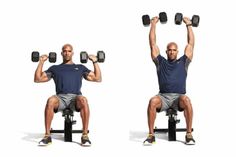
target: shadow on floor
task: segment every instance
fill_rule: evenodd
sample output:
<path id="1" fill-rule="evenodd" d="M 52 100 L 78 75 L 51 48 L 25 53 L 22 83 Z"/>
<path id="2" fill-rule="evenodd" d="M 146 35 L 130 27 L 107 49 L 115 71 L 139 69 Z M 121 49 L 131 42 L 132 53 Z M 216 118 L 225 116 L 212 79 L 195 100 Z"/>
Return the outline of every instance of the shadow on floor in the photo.
<path id="1" fill-rule="evenodd" d="M 22 133 L 26 136 L 22 137 L 22 140 L 30 142 L 37 143 L 44 137 L 44 134 L 40 133 L 34 133 L 24 132 Z M 62 134 L 53 134 L 51 135 L 52 139 L 61 140 L 59 141 L 64 141 L 64 135 Z"/>
<path id="2" fill-rule="evenodd" d="M 143 142 L 147 137 L 148 133 L 147 132 L 137 131 L 130 131 L 129 134 L 129 139 L 130 141 L 143 143 Z M 167 133 L 157 133 L 159 134 L 155 134 L 156 139 L 159 139 L 168 141 L 168 137 Z"/>

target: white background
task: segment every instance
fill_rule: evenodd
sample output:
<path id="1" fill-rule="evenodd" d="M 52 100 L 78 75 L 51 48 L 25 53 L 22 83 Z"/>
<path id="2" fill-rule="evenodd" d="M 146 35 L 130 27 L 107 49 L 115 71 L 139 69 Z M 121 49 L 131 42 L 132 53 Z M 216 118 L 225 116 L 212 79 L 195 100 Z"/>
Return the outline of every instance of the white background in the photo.
<path id="1" fill-rule="evenodd" d="M 173 1 L 167 0 L 163 1 L 153 0 L 132 1 L 124 0 L 115 1 L 103 0 L 99 1 L 59 0 L 52 1 L 46 0 L 35 1 L 31 0 L 9 0 L 0 2 L 0 51 L 1 59 L 0 63 L 1 75 L 0 79 L 1 97 L 1 147 L 0 152 L 7 155 L 34 156 L 92 156 L 157 156 L 161 155 L 170 156 L 179 155 L 183 156 L 216 155 L 235 156 L 234 146 L 235 139 L 235 81 L 235 41 L 236 29 L 235 17 L 236 11 L 232 1 L 195 1 L 185 0 Z M 157 15 L 162 11 L 168 12 L 168 23 L 164 25 L 158 23 L 157 30 L 157 42 L 164 57 L 166 44 L 171 41 L 175 41 L 179 46 L 179 56 L 183 55 L 183 51 L 187 41 L 186 27 L 184 25 L 178 26 L 174 24 L 174 16 L 176 12 L 182 12 L 185 16 L 192 17 L 193 13 L 201 16 L 199 28 L 193 28 L 196 38 L 193 61 L 190 65 L 187 82 L 187 95 L 191 98 L 194 110 L 194 119 L 193 123 L 196 145 L 190 147 L 183 144 L 185 133 L 177 133 L 177 142 L 167 142 L 167 135 L 157 135 L 157 143 L 151 147 L 144 147 L 142 143 L 148 132 L 146 111 L 149 99 L 158 93 L 158 85 L 155 67 L 151 60 L 148 39 L 149 27 L 143 27 L 141 19 L 142 14 Z M 73 135 L 73 143 L 63 143 L 63 135 L 53 135 L 53 144 L 47 147 L 38 147 L 37 143 L 44 135 L 44 109 L 47 98 L 56 93 L 53 81 L 42 84 L 34 84 L 33 77 L 37 64 L 30 61 L 31 51 L 36 50 L 45 53 L 56 51 L 58 55 L 57 65 L 62 62 L 60 52 L 63 44 L 68 43 L 74 45 L 74 62 L 79 63 L 79 52 L 85 50 L 90 53 L 95 53 L 99 50 L 104 50 L 106 54 L 106 62 L 100 65 L 104 81 L 100 84 L 83 81 L 82 93 L 89 99 L 91 114 L 89 129 L 92 147 L 86 148 L 79 146 L 80 135 Z M 167 118 L 163 112 L 157 116 L 156 126 L 167 127 Z M 60 114 L 56 114 L 52 126 L 56 129 L 63 128 L 63 119 Z M 77 124 L 73 129 L 81 129 L 80 114 L 76 113 Z M 185 127 L 185 122 L 181 112 L 179 113 L 180 123 L 178 127 Z M 47 62 L 44 67 L 45 71 L 52 64 Z M 92 64 L 88 62 L 87 67 L 93 69 Z"/>

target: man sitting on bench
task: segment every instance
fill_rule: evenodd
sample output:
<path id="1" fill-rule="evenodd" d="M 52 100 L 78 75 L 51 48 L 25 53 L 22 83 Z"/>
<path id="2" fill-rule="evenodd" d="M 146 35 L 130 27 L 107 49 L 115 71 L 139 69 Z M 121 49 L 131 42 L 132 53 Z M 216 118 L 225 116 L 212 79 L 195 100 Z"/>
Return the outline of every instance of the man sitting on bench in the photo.
<path id="1" fill-rule="evenodd" d="M 156 111 L 165 111 L 171 107 L 175 109 L 180 111 L 184 111 L 184 115 L 186 120 L 187 130 L 186 137 L 185 135 L 186 144 L 194 144 L 195 142 L 191 133 L 192 129 L 192 124 L 193 112 L 191 103 L 189 98 L 185 95 L 186 91 L 186 85 L 187 71 L 189 64 L 191 61 L 193 56 L 194 40 L 194 36 L 192 28 L 190 19 L 185 17 L 183 20 L 186 25 L 187 29 L 187 40 L 188 42 L 185 48 L 184 55 L 177 60 L 178 49 L 178 45 L 174 42 L 170 42 L 167 46 L 166 52 L 168 60 L 167 60 L 162 56 L 160 55 L 160 51 L 156 43 L 156 25 L 159 20 L 159 17 L 154 17 L 151 21 L 151 26 L 150 30 L 149 39 L 151 51 L 151 55 L 152 59 L 156 66 L 159 85 L 160 90 L 159 94 L 155 96 L 150 99 L 147 111 L 148 117 L 149 134 L 147 138 L 143 143 L 149 145 L 155 142 L 154 130 L 154 124 L 156 117 Z"/>
<path id="2" fill-rule="evenodd" d="M 90 70 L 83 65 L 79 64 L 74 64 L 72 60 L 73 54 L 74 54 L 72 45 L 66 43 L 62 48 L 61 54 L 63 58 L 63 63 L 59 65 L 55 65 L 51 66 L 48 70 L 42 71 L 44 63 L 49 57 L 45 55 L 40 56 L 40 60 L 37 68 L 35 72 L 34 82 L 38 83 L 42 82 L 46 82 L 53 78 L 56 88 L 56 94 L 47 99 L 47 103 L 45 109 L 45 135 L 43 139 L 39 143 L 39 145 L 47 145 L 52 142 L 50 134 L 51 124 L 53 118 L 54 112 L 62 111 L 66 108 L 70 108 L 73 110 L 80 109 L 80 113 L 82 121 L 83 129 L 83 133 L 81 139 L 81 145 L 92 145 L 88 137 L 88 131 L 89 117 L 90 113 L 88 103 L 86 97 L 83 96 L 80 90 L 82 85 L 82 77 L 89 81 L 101 82 L 101 72 L 97 62 L 97 57 L 93 55 L 89 55 L 89 60 L 93 61 L 94 72 Z"/>

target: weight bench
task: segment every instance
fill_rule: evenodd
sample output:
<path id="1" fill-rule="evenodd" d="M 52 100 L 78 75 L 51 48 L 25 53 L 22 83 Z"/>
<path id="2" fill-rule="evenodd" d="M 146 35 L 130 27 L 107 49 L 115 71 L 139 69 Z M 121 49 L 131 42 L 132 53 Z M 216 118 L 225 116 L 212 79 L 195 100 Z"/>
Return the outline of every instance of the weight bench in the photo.
<path id="1" fill-rule="evenodd" d="M 155 127 L 154 132 L 155 133 L 164 133 L 168 132 L 168 140 L 171 141 L 176 141 L 176 132 L 183 132 L 188 130 L 185 128 L 176 128 L 176 124 L 180 122 L 179 118 L 178 120 L 177 117 L 177 111 L 175 109 L 171 108 L 169 108 L 166 112 L 166 116 L 170 117 L 169 118 L 168 121 L 168 128 L 163 129 L 159 129 Z M 192 130 L 193 132 L 193 127 Z"/>
<path id="2" fill-rule="evenodd" d="M 51 133 L 64 133 L 64 141 L 67 142 L 72 142 L 72 133 L 83 133 L 83 131 L 81 130 L 73 130 L 72 127 L 73 124 L 76 124 L 76 122 L 77 121 L 73 120 L 74 112 L 73 110 L 67 108 L 63 110 L 62 116 L 65 117 L 64 120 L 64 130 L 55 130 L 51 129 L 50 132 Z"/>

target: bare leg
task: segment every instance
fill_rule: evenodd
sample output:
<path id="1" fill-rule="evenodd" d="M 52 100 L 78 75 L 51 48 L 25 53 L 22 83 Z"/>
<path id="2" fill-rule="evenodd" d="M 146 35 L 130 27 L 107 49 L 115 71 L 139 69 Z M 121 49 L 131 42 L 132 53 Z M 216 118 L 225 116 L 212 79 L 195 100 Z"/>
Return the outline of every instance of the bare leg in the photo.
<path id="1" fill-rule="evenodd" d="M 154 130 L 154 124 L 156 117 L 156 110 L 161 108 L 161 100 L 159 96 L 155 96 L 150 99 L 147 111 L 148 118 L 149 134 L 154 134 L 153 128 Z"/>
<path id="2" fill-rule="evenodd" d="M 88 103 L 86 97 L 82 96 L 77 96 L 76 101 L 76 107 L 80 109 L 80 113 L 82 121 L 83 129 L 83 134 L 87 134 L 88 132 L 88 128 L 89 120 L 90 112 Z"/>
<path id="3" fill-rule="evenodd" d="M 55 96 L 50 97 L 47 101 L 47 103 L 45 109 L 45 135 L 50 135 L 51 124 L 54 114 L 54 109 L 57 109 L 59 105 L 59 101 L 57 97 Z"/>
<path id="4" fill-rule="evenodd" d="M 190 100 L 187 96 L 183 95 L 185 96 L 181 96 L 179 100 L 179 104 L 182 109 L 184 109 L 184 114 L 186 122 L 187 129 L 187 133 L 191 133 L 192 129 L 192 125 L 193 113 L 192 105 Z"/>

